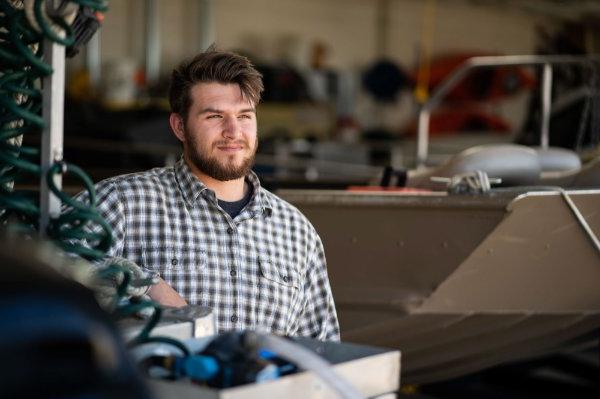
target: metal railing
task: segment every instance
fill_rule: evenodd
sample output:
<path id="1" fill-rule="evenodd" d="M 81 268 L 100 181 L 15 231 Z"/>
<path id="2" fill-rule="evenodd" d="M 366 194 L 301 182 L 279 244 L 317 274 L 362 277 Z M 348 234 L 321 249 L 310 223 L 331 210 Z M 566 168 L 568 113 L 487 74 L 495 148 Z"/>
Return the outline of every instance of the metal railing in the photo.
<path id="1" fill-rule="evenodd" d="M 429 123 L 432 110 L 436 108 L 449 92 L 469 73 L 474 69 L 504 66 L 542 66 L 543 70 L 541 83 L 542 105 L 540 140 L 542 148 L 548 148 L 549 142 L 549 125 L 552 106 L 551 102 L 552 80 L 553 65 L 562 64 L 600 64 L 600 55 L 578 56 L 560 55 L 552 56 L 530 55 L 515 55 L 513 56 L 484 56 L 470 58 L 453 71 L 447 79 L 436 89 L 428 100 L 420 108 L 418 120 L 418 131 L 416 155 L 416 167 L 425 167 L 428 155 L 429 137 Z"/>

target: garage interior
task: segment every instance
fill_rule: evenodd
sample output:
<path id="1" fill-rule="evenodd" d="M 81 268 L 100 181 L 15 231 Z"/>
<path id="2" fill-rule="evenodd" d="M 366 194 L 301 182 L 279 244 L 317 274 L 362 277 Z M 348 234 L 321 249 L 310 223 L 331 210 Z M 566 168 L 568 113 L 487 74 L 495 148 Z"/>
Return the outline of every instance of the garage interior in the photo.
<path id="1" fill-rule="evenodd" d="M 0 346 L 8 356 L 0 377 L 8 395 L 168 398 L 334 397 L 413 398 L 588 398 L 600 395 L 600 9 L 599 1 L 533 0 L 91 0 L 55 1 L 0 0 L 0 87 L 1 91 L 0 206 L 3 276 L 0 298 Z M 154 306 L 141 299 L 152 281 L 121 264 L 95 273 L 108 239 L 83 232 L 83 220 L 101 224 L 93 208 L 84 208 L 71 198 L 83 190 L 92 193 L 94 184 L 114 176 L 174 165 L 182 154 L 181 144 L 170 129 L 167 93 L 171 71 L 182 61 L 212 46 L 246 56 L 262 75 L 265 88 L 257 113 L 259 145 L 253 169 L 263 186 L 299 209 L 311 221 L 322 240 L 341 333 L 341 343 L 317 342 L 302 337 L 289 340 L 250 331 L 240 342 L 217 335 L 211 310 L 195 304 L 183 309 Z M 252 381 L 214 386 L 197 377 L 211 367 L 189 354 L 252 352 L 248 343 L 290 355 L 267 358 L 252 367 Z M 183 359 L 176 374 L 156 372 L 158 355 Z M 98 241 L 94 250 L 79 249 L 71 241 L 84 238 Z M 218 365 L 226 374 L 239 372 L 236 365 Z M 66 42 L 59 32 L 68 32 L 82 41 Z"/>

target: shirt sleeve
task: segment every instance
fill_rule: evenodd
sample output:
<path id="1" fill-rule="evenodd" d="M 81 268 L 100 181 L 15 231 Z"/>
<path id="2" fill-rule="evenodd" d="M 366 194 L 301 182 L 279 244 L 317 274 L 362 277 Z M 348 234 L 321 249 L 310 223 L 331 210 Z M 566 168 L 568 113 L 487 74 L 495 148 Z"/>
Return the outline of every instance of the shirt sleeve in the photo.
<path id="1" fill-rule="evenodd" d="M 307 336 L 318 339 L 322 341 L 340 341 L 340 336 L 339 325 L 332 293 L 328 277 L 324 249 L 321 241 L 317 236 L 317 241 L 314 252 L 309 263 L 304 287 L 305 295 L 305 305 L 298 326 L 297 335 L 302 336 Z"/>
<path id="2" fill-rule="evenodd" d="M 97 195 L 97 209 L 101 215 L 111 227 L 112 231 L 112 244 L 107 252 L 107 256 L 114 257 L 122 257 L 124 244 L 126 219 L 124 202 L 121 200 L 121 196 L 113 182 L 98 190 Z"/>
<path id="3" fill-rule="evenodd" d="M 102 182 L 96 185 L 96 196 L 97 200 L 96 209 L 100 215 L 108 224 L 112 230 L 112 243 L 104 257 L 123 257 L 123 251 L 125 232 L 125 213 L 124 204 L 115 185 L 110 182 Z M 102 227 L 92 221 L 85 227 L 89 232 L 98 233 L 102 233 Z M 81 202 L 89 203 L 89 194 L 85 191 L 78 194 L 74 199 Z M 91 247 L 93 244 L 83 239 L 76 244 Z"/>

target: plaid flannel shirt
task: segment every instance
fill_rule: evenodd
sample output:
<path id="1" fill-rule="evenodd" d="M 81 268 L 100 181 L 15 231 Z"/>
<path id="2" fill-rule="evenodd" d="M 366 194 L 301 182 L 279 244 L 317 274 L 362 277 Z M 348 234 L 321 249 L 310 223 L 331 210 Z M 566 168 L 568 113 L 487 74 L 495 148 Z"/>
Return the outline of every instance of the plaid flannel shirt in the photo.
<path id="1" fill-rule="evenodd" d="M 339 340 L 339 327 L 327 273 L 324 251 L 321 240 L 308 220 L 293 206 L 261 187 L 256 174 L 250 173 L 246 179 L 253 187 L 253 195 L 247 206 L 233 219 L 219 206 L 215 193 L 196 178 L 181 158 L 174 167 L 156 168 L 148 171 L 115 177 L 102 181 L 96 185 L 99 211 L 113 228 L 114 243 L 107 256 L 128 258 L 149 271 L 156 272 L 189 303 L 211 307 L 215 314 L 218 331 L 251 329 L 263 329 L 278 334 L 313 337 L 323 340 Z"/>

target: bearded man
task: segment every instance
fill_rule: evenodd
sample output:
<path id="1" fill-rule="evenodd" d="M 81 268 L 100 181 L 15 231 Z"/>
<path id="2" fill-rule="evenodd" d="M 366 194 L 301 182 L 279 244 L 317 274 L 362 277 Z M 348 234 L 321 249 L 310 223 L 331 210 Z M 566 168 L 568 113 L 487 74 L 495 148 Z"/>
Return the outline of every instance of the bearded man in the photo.
<path id="1" fill-rule="evenodd" d="M 262 77 L 248 59 L 239 55 L 212 48 L 185 62 L 173 70 L 169 92 L 171 130 L 182 143 L 183 155 L 175 165 L 108 179 L 97 184 L 98 209 L 112 227 L 114 243 L 107 256 L 125 258 L 160 276 L 159 282 L 149 290 L 152 299 L 166 306 L 205 305 L 214 310 L 218 331 L 260 329 L 283 335 L 312 337 L 322 340 L 339 340 L 339 327 L 327 273 L 323 245 L 313 226 L 296 208 L 263 188 L 251 169 L 257 147 L 257 108 L 263 88 Z"/>

